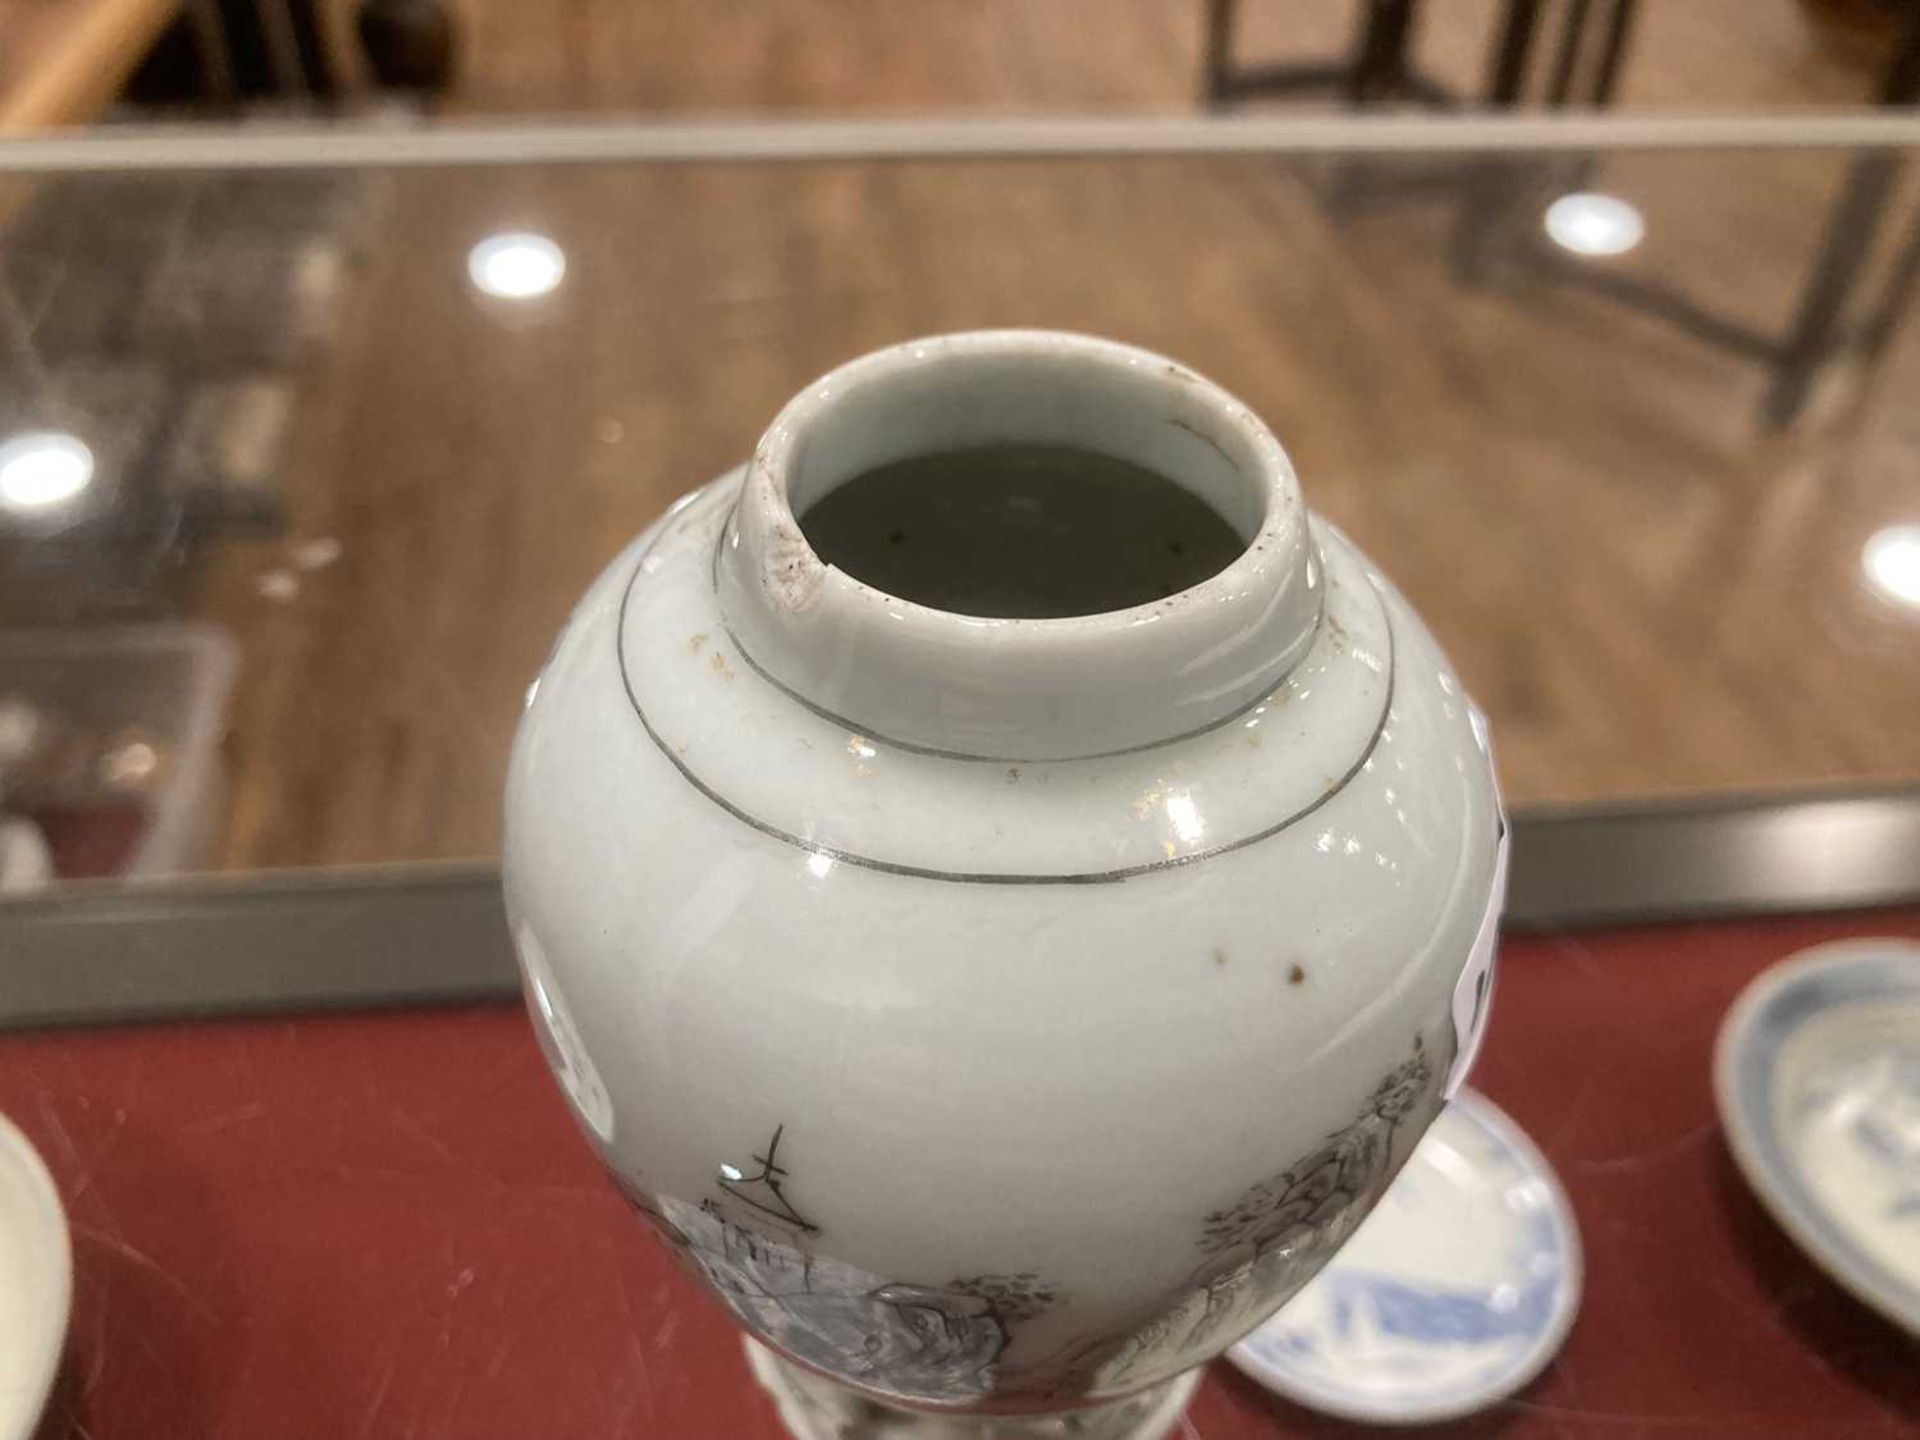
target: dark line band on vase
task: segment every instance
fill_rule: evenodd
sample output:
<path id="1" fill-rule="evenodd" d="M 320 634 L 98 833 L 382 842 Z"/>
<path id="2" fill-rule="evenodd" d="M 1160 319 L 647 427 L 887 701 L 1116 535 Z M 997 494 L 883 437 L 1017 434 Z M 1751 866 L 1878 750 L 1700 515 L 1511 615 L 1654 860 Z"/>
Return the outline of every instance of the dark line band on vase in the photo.
<path id="1" fill-rule="evenodd" d="M 1204 850 L 1105 871 L 1020 873 L 952 871 L 888 861 L 839 849 L 795 835 L 741 808 L 708 784 L 689 767 L 654 728 L 635 692 L 625 657 L 624 637 L 630 600 L 648 558 L 667 533 L 664 528 L 643 546 L 621 595 L 613 637 L 617 666 L 628 703 L 657 750 L 697 792 L 735 819 L 762 834 L 810 855 L 820 855 L 847 865 L 893 875 L 952 883 L 1003 885 L 1105 884 L 1178 868 L 1231 853 L 1268 840 L 1312 815 L 1343 791 L 1372 758 L 1390 720 L 1395 690 L 1397 646 L 1390 610 L 1383 605 L 1382 614 L 1387 640 L 1387 688 L 1376 723 L 1365 747 L 1352 765 L 1312 802 L 1265 829 Z"/>
<path id="2" fill-rule="evenodd" d="M 1330 581 L 1320 587 L 1315 619 L 1299 652 L 1262 690 L 1227 714 L 1188 731 L 1135 745 L 1105 751 L 1046 758 L 988 755 L 946 749 L 899 740 L 839 714 L 798 693 L 757 660 L 722 618 L 718 626 L 748 667 L 782 695 L 825 721 L 890 749 L 945 760 L 972 763 L 1022 766 L 1072 763 L 1125 757 L 1199 738 L 1215 730 L 1226 728 L 1272 698 L 1310 654 L 1326 614 Z M 738 497 L 719 526 L 710 559 L 709 578 L 717 614 L 722 612 L 719 602 L 718 567 L 720 554 L 738 508 Z M 1312 553 L 1324 578 L 1327 566 L 1316 541 Z"/>

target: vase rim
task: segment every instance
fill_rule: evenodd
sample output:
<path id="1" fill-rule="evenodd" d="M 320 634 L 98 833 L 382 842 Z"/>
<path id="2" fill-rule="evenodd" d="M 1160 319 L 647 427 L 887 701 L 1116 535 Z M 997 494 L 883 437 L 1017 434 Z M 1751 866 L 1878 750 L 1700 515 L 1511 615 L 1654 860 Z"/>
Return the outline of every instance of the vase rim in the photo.
<path id="1" fill-rule="evenodd" d="M 729 631 L 753 663 L 800 699 L 869 732 L 941 752 L 983 758 L 1078 758 L 1162 742 L 1216 723 L 1270 691 L 1311 644 L 1323 606 L 1322 569 L 1293 467 L 1276 437 L 1236 397 L 1196 372 L 1150 351 L 1086 335 L 1039 330 L 986 330 L 910 340 L 855 359 L 800 390 L 777 415 L 757 446 L 716 557 L 714 582 Z M 800 518 L 839 483 L 889 461 L 981 444 L 1031 441 L 1067 445 L 1138 463 L 1198 495 L 1236 531 L 1243 548 L 1223 568 L 1179 592 L 1115 610 L 1040 618 L 982 616 L 941 609 L 888 593 L 819 557 Z"/>

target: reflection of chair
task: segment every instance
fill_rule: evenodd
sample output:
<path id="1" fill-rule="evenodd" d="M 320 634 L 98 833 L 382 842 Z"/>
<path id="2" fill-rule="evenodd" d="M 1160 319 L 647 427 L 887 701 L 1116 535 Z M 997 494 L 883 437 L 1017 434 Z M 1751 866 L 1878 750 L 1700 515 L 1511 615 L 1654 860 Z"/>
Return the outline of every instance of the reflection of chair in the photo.
<path id="1" fill-rule="evenodd" d="M 1553 8 L 1557 27 L 1543 26 L 1543 0 L 1506 0 L 1487 55 L 1480 96 L 1460 98 L 1414 68 L 1410 56 L 1420 19 L 1417 0 L 1363 0 L 1350 54 L 1340 60 L 1246 67 L 1231 61 L 1238 9 L 1236 0 L 1209 0 L 1207 39 L 1203 59 L 1203 99 L 1216 109 L 1246 98 L 1332 91 L 1354 108 L 1403 102 L 1448 110 L 1466 101 L 1506 109 L 1532 99 L 1553 108 L 1575 105 L 1603 106 L 1612 99 L 1625 55 L 1638 0 L 1567 0 Z M 1350 213 L 1362 203 L 1439 191 L 1452 196 L 1461 184 L 1458 159 L 1420 168 L 1398 167 L 1390 177 L 1382 174 L 1377 163 L 1333 163 L 1325 168 L 1318 196 L 1331 213 Z M 1550 61 L 1542 75 L 1533 75 L 1536 44 L 1551 27 Z"/>
<path id="2" fill-rule="evenodd" d="M 335 100 L 369 83 L 426 96 L 451 82 L 457 36 L 447 0 L 186 0 L 182 19 L 161 36 L 128 87 L 132 99 L 157 104 L 203 103 L 269 98 L 278 104 Z M 167 0 L 166 10 L 180 8 L 183 0 Z M 0 0 L 0 15 L 6 6 L 21 0 Z"/>
<path id="3" fill-rule="evenodd" d="M 1356 107 L 1375 103 L 1412 102 L 1443 108 L 1458 104 L 1460 99 L 1412 65 L 1410 54 L 1418 23 L 1418 0 L 1362 0 L 1352 44 L 1346 58 L 1278 65 L 1237 66 L 1232 59 L 1238 0 L 1209 0 L 1202 99 L 1216 108 L 1244 98 L 1330 91 Z M 1540 98 L 1549 105 L 1607 104 L 1614 91 L 1638 0 L 1568 0 L 1563 12 L 1548 81 Z M 1522 98 L 1528 63 L 1541 26 L 1542 0 L 1507 0 L 1489 57 L 1482 100 L 1487 104 L 1512 105 Z"/>
<path id="4" fill-rule="evenodd" d="M 1785 425 L 1797 415 L 1818 370 L 1843 343 L 1842 320 L 1882 226 L 1905 162 L 1903 155 L 1885 150 L 1857 157 L 1829 216 L 1820 252 L 1802 295 L 1793 324 L 1772 358 L 1773 377 L 1766 401 L 1766 416 L 1772 424 Z M 1920 216 L 1915 217 L 1872 315 L 1863 322 L 1855 337 L 1864 364 L 1878 362 L 1920 277 Z M 1920 99 L 1920 3 L 1910 4 L 1901 41 L 1882 83 L 1879 102 L 1886 105 L 1911 105 Z"/>
<path id="5" fill-rule="evenodd" d="M 1920 277 L 1920 214 L 1914 217 L 1869 314 L 1848 325 L 1864 275 L 1885 231 L 1906 160 L 1900 150 L 1863 151 L 1851 161 L 1825 222 L 1820 243 L 1785 332 L 1774 334 L 1702 306 L 1682 292 L 1656 281 L 1579 262 L 1539 243 L 1532 202 L 1587 187 L 1598 162 L 1592 157 L 1543 161 L 1535 185 L 1514 187 L 1510 167 L 1488 162 L 1474 168 L 1461 189 L 1454 262 L 1464 279 L 1480 278 L 1494 250 L 1556 280 L 1575 284 L 1657 316 L 1700 338 L 1767 366 L 1771 380 L 1763 408 L 1768 423 L 1781 427 L 1796 418 L 1821 367 L 1849 347 L 1870 367 L 1886 347 Z M 1920 98 L 1920 3 L 1909 3 L 1897 49 L 1882 79 L 1876 100 L 1883 105 L 1910 105 Z M 1527 55 L 1524 42 L 1514 54 L 1515 75 L 1524 75 Z"/>
<path id="6" fill-rule="evenodd" d="M 1608 105 L 1614 97 L 1637 7 L 1637 0 L 1567 0 L 1553 57 L 1540 98 L 1547 106 Z M 1542 0 L 1507 0 L 1497 43 L 1490 56 L 1485 92 L 1488 104 L 1513 106 L 1524 98 L 1532 52 L 1540 30 Z"/>
<path id="7" fill-rule="evenodd" d="M 1209 0 L 1206 50 L 1203 58 L 1204 100 L 1215 107 L 1250 96 L 1295 94 L 1323 89 L 1341 93 L 1350 104 L 1359 105 L 1372 101 L 1410 99 L 1434 105 L 1452 104 L 1452 97 L 1435 81 L 1410 69 L 1408 53 L 1416 19 L 1416 0 L 1363 0 L 1351 51 L 1345 59 L 1240 68 L 1232 63 L 1233 34 L 1237 19 L 1237 0 Z"/>

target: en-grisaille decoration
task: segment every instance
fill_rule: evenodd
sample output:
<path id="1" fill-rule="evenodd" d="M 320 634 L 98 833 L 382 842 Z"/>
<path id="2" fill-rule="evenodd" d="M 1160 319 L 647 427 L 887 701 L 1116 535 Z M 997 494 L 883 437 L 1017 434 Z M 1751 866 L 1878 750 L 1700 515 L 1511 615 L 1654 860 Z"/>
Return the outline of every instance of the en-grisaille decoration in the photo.
<path id="1" fill-rule="evenodd" d="M 508 783 L 508 908 L 537 1032 L 576 1115 L 632 1202 L 753 1337 L 753 1367 L 799 1435 L 992 1434 L 1160 1435 L 1176 1422 L 1194 1371 L 1301 1288 L 1366 1216 L 1460 1078 L 1484 1021 L 1505 840 L 1483 721 L 1411 607 L 1342 534 L 1309 514 L 1282 447 L 1242 403 L 1178 363 L 1106 341 L 1044 332 L 979 332 L 904 344 L 855 361 L 802 390 L 768 429 L 750 463 L 682 499 L 610 565 L 576 609 L 528 698 Z"/>

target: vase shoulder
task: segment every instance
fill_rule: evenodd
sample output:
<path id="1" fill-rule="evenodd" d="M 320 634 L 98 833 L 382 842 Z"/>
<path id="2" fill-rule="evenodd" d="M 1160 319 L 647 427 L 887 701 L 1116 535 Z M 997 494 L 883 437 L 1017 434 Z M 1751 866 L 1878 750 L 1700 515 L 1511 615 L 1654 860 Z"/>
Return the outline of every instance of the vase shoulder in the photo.
<path id="1" fill-rule="evenodd" d="M 625 698 L 639 727 L 690 785 L 753 826 L 827 861 L 902 873 L 1053 884 L 1121 877 L 1189 863 L 1263 840 L 1312 813 L 1351 779 L 1377 747 L 1393 697 L 1395 622 L 1356 551 L 1330 528 L 1318 529 L 1317 629 L 1297 659 L 1250 699 L 1192 732 L 1122 749 L 1046 759 L 958 754 L 916 745 L 810 703 L 765 670 L 727 625 L 712 577 L 743 483 L 737 472 L 716 482 L 656 528 L 622 562 L 628 578 L 608 612 Z M 1071 689 L 1081 665 L 1071 637 L 1058 640 L 1057 685 Z"/>

